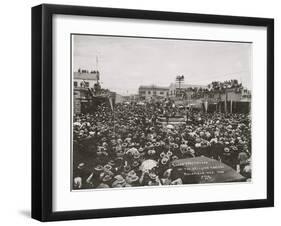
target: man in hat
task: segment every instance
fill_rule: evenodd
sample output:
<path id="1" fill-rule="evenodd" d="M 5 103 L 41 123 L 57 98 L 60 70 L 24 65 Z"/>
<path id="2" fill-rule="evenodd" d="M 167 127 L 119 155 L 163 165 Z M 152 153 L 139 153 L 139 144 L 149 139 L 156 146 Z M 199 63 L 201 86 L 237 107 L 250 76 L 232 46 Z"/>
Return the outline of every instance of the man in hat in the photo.
<path id="1" fill-rule="evenodd" d="M 89 177 L 92 177 L 92 172 L 91 172 L 86 168 L 86 164 L 82 162 L 83 163 L 79 163 L 77 167 L 75 168 L 73 172 L 73 176 L 74 180 L 73 181 L 73 185 L 74 189 L 79 189 L 88 188 L 90 187 L 90 183 L 88 182 L 92 179 Z"/>

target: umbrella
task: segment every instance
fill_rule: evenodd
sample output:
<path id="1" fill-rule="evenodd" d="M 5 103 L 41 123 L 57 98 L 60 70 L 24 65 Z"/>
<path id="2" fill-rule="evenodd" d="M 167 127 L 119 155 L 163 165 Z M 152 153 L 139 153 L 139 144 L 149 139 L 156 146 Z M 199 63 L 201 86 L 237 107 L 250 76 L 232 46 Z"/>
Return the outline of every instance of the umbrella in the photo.
<path id="1" fill-rule="evenodd" d="M 167 125 L 167 128 L 170 129 L 174 129 L 174 126 L 172 125 Z"/>
<path id="2" fill-rule="evenodd" d="M 144 161 L 143 161 L 141 165 L 140 166 L 140 170 L 142 171 L 146 171 L 150 170 L 155 167 L 157 166 L 157 162 L 155 160 L 149 159 Z"/>
<path id="3" fill-rule="evenodd" d="M 244 181 L 247 179 L 235 171 L 235 170 L 223 163 L 216 160 L 201 156 L 202 157 L 189 158 L 176 160 L 172 162 L 173 169 L 175 177 L 179 177 L 182 178 L 184 184 L 210 183 L 236 182 L 240 181 Z"/>

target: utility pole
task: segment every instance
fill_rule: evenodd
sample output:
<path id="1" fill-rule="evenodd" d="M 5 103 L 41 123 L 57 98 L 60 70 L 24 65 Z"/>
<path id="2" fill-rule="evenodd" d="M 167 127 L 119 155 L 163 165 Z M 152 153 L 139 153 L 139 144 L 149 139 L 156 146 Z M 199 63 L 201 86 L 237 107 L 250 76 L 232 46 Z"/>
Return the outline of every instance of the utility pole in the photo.
<path id="1" fill-rule="evenodd" d="M 184 75 L 180 75 L 182 76 L 177 76 L 176 78 L 176 82 L 178 82 L 179 86 L 179 90 L 181 94 L 181 84 L 184 80 Z"/>
<path id="2" fill-rule="evenodd" d="M 228 92 L 226 87 L 225 92 L 225 113 L 227 113 L 227 106 L 228 96 Z"/>

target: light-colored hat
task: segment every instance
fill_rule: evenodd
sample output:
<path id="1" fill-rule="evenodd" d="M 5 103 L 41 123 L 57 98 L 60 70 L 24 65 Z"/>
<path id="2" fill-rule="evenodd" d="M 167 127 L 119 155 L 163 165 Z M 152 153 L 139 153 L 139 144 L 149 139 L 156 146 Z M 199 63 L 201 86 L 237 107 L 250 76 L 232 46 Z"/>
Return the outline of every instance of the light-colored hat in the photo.
<path id="1" fill-rule="evenodd" d="M 101 171 L 104 170 L 103 166 L 101 165 L 97 165 L 94 169 L 97 171 Z"/>
<path id="2" fill-rule="evenodd" d="M 108 171 L 112 169 L 112 166 L 109 164 L 107 164 L 103 167 L 105 168 L 103 169 Z"/>
<path id="3" fill-rule="evenodd" d="M 107 174 L 103 176 L 102 181 L 105 182 L 110 181 L 112 178 L 112 176 L 108 174 Z"/>
<path id="4" fill-rule="evenodd" d="M 109 185 L 105 184 L 106 183 L 102 183 L 100 184 L 99 184 L 97 188 L 109 188 Z"/>
<path id="5" fill-rule="evenodd" d="M 165 157 L 161 159 L 161 163 L 164 165 L 168 163 L 167 162 L 169 161 L 169 158 Z"/>
<path id="6" fill-rule="evenodd" d="M 136 167 L 140 165 L 141 164 L 137 161 L 134 161 L 132 164 L 133 167 Z"/>
<path id="7" fill-rule="evenodd" d="M 126 179 L 127 183 L 129 183 L 130 184 L 139 180 L 139 177 L 136 175 L 132 175 L 134 176 L 127 176 Z"/>
<path id="8" fill-rule="evenodd" d="M 78 169 L 82 169 L 85 165 L 85 163 L 79 163 L 77 167 Z"/>
<path id="9" fill-rule="evenodd" d="M 152 155 L 156 153 L 157 152 L 153 149 L 150 149 L 150 151 L 149 149 L 147 153 L 150 155 Z"/>
<path id="10" fill-rule="evenodd" d="M 124 186 L 126 182 L 124 178 L 120 175 L 118 175 L 113 178 L 117 179 L 112 183 L 112 187 L 123 187 Z"/>
<path id="11" fill-rule="evenodd" d="M 170 150 L 167 152 L 167 156 L 169 156 L 169 157 L 173 155 L 173 151 L 172 153 Z"/>
<path id="12" fill-rule="evenodd" d="M 112 166 L 116 164 L 115 163 L 114 160 L 111 160 L 107 163 Z"/>
<path id="13" fill-rule="evenodd" d="M 154 180 L 155 178 L 156 180 L 157 175 L 154 173 L 149 173 L 149 177 Z"/>
<path id="14" fill-rule="evenodd" d="M 145 151 L 144 150 L 144 148 L 140 147 L 138 151 L 141 152 Z"/>
<path id="15" fill-rule="evenodd" d="M 140 153 L 138 152 L 133 155 L 134 159 L 136 159 L 140 158 Z"/>
<path id="16" fill-rule="evenodd" d="M 136 174 L 137 173 L 133 170 L 132 170 L 128 172 L 128 176 L 135 176 Z"/>
<path id="17" fill-rule="evenodd" d="M 178 159 L 178 156 L 174 155 L 173 157 L 172 155 L 172 159 L 173 161 Z"/>
<path id="18" fill-rule="evenodd" d="M 225 153 L 226 152 L 229 152 L 230 150 L 230 149 L 226 147 L 227 148 L 224 148 Z"/>

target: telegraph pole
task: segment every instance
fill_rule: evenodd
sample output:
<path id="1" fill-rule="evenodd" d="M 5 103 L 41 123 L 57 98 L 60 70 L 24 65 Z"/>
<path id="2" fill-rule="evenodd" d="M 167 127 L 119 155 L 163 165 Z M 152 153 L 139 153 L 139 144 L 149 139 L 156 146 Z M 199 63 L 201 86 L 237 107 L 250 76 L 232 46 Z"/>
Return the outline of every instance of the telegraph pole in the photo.
<path id="1" fill-rule="evenodd" d="M 176 82 L 178 82 L 179 86 L 179 90 L 181 94 L 181 84 L 184 80 L 184 75 L 180 75 L 182 76 L 177 76 L 176 78 Z"/>

